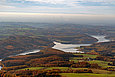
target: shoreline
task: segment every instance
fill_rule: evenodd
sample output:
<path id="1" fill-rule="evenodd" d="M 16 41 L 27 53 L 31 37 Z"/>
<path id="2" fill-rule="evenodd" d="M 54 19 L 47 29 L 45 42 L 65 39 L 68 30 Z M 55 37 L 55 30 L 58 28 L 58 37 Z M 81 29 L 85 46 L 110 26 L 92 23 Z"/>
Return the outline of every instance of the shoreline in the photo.
<path id="1" fill-rule="evenodd" d="M 54 41 L 54 45 L 55 44 L 53 48 L 52 46 L 52 48 L 60 50 L 67 52 L 81 53 L 85 53 L 82 51 L 78 51 L 80 50 L 75 47 L 86 46 L 90 46 L 92 44 L 64 44 L 57 42 Z M 111 41 L 111 40 L 104 38 L 107 36 L 103 35 L 89 35 L 92 37 L 96 38 L 98 41 L 95 43 L 103 42 L 107 42 Z"/>

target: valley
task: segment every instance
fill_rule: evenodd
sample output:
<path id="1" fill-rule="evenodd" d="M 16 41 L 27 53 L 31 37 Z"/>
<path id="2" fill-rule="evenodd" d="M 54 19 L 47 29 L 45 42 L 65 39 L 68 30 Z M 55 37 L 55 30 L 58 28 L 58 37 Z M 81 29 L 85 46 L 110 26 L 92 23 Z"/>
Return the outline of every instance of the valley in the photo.
<path id="1" fill-rule="evenodd" d="M 0 0 L 0 77 L 115 77 L 115 0 Z"/>
<path id="2" fill-rule="evenodd" d="M 109 38 L 111 34 L 108 31 L 109 28 L 105 26 L 103 30 L 103 26 L 101 30 L 99 26 L 95 28 L 93 27 L 95 26 L 88 26 L 86 27 L 82 25 L 78 26 L 77 26 L 73 24 L 63 24 L 63 26 L 59 24 L 49 24 L 45 25 L 46 27 L 42 25 L 38 26 L 31 24 L 31 26 L 24 25 L 25 23 L 22 24 L 21 22 L 19 26 L 16 25 L 20 23 L 18 23 L 16 23 L 15 27 L 10 25 L 6 25 L 6 27 L 0 26 L 1 27 L 5 28 L 0 30 L 2 35 L 1 34 L 0 47 L 0 59 L 1 57 L 0 65 L 3 67 L 0 67 L 0 76 L 3 77 L 9 76 L 10 77 L 72 77 L 82 77 L 86 76 L 89 77 L 91 76 L 96 77 L 100 76 L 104 77 L 108 76 L 109 77 L 114 77 L 115 75 L 115 62 L 114 51 L 115 51 L 114 47 L 115 43 L 113 39 Z M 53 25 L 55 26 L 50 26 Z"/>

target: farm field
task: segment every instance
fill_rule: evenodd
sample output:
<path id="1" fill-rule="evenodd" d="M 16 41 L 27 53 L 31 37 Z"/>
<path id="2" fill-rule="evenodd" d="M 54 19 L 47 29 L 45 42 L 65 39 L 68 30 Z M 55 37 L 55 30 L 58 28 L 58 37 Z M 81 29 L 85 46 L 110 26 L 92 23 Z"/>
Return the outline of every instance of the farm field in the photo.
<path id="1" fill-rule="evenodd" d="M 59 75 L 62 75 L 64 77 L 115 77 L 115 74 L 97 74 L 85 73 L 63 73 Z"/>

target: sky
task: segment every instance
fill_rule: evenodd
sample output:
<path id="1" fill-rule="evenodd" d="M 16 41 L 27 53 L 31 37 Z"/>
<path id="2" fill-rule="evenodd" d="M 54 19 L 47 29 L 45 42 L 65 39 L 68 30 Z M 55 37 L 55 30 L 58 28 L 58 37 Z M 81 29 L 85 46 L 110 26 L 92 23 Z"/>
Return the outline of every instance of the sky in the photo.
<path id="1" fill-rule="evenodd" d="M 62 13 L 77 14 L 115 14 L 115 0 L 0 0 L 0 12 L 25 12 L 29 13 L 27 12 L 38 13 Z"/>
<path id="2" fill-rule="evenodd" d="M 82 19 L 86 20 L 84 19 L 91 18 L 88 20 L 92 20 L 91 16 L 95 18 L 94 20 L 98 19 L 100 20 L 100 17 L 104 17 L 102 18 L 101 19 L 104 21 L 102 22 L 106 22 L 104 18 L 109 18 L 109 19 L 113 21 L 115 19 L 115 0 L 0 0 L 0 21 L 12 21 L 10 20 L 14 21 L 16 18 L 20 18 L 16 20 L 19 21 L 19 19 L 26 17 L 25 19 L 27 19 L 29 16 L 29 20 L 28 21 L 29 21 L 31 17 L 32 19 L 32 15 L 34 16 L 33 19 L 35 16 L 35 19 L 40 19 L 40 17 L 45 15 L 46 17 L 47 18 L 43 17 L 45 19 L 42 19 L 42 20 L 50 18 L 53 20 L 53 17 L 55 21 L 59 21 L 62 17 L 62 19 L 65 18 L 67 18 L 63 20 L 65 21 L 69 21 L 71 19 L 77 19 L 75 18 L 76 16 L 78 21 L 78 18 Z M 27 21 L 27 20 L 22 19 L 24 20 L 22 21 Z M 79 17 L 80 15 L 81 17 L 81 18 Z M 65 17 L 62 16 L 67 16 Z M 115 22 L 111 22 L 113 23 Z"/>

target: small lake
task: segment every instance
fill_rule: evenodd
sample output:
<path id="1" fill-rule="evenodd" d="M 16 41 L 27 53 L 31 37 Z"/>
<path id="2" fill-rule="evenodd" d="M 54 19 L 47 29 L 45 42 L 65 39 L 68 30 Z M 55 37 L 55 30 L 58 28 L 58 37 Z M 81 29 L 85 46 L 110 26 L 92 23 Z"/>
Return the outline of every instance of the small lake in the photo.
<path id="1" fill-rule="evenodd" d="M 65 52 L 71 52 L 84 53 L 83 51 L 77 51 L 79 50 L 74 48 L 76 47 L 85 46 L 90 46 L 92 44 L 63 44 L 56 42 L 54 42 L 55 46 L 53 47 L 52 48 L 64 51 Z M 111 41 L 105 38 L 107 36 L 101 35 L 90 35 L 93 37 L 99 40 L 96 42 L 106 42 Z"/>

